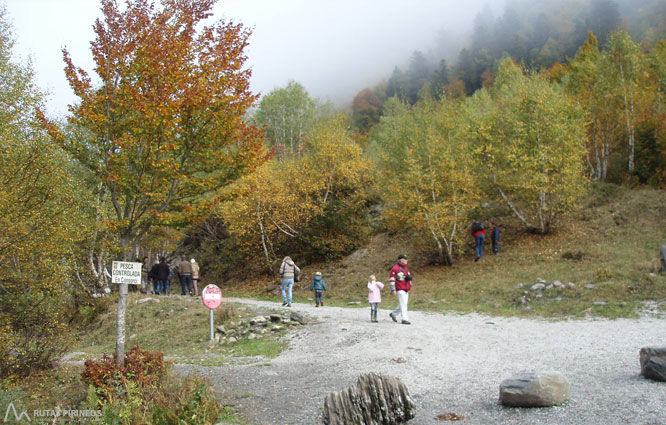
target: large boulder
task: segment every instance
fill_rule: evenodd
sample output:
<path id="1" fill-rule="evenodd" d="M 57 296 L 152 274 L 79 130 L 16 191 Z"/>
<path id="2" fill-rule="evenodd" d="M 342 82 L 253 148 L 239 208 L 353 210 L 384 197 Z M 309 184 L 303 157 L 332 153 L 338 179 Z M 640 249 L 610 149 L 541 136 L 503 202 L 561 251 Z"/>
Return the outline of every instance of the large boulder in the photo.
<path id="1" fill-rule="evenodd" d="M 546 407 L 556 405 L 562 403 L 570 398 L 570 385 L 567 379 L 559 372 L 547 372 L 543 373 L 538 373 L 528 374 L 504 380 L 500 386 L 500 393 L 499 400 L 502 405 L 516 407 Z"/>
<path id="2" fill-rule="evenodd" d="M 363 425 L 395 425 L 404 423 L 413 418 L 415 408 L 414 403 L 409 395 L 406 386 L 397 378 L 370 373 L 359 376 L 356 385 L 338 392 L 333 392 L 326 397 L 324 405 L 323 422 L 328 425 L 346 425 L 350 424 Z"/>
<path id="3" fill-rule="evenodd" d="M 639 351 L 641 370 L 641 375 L 648 379 L 666 382 L 666 347 L 644 347 Z"/>

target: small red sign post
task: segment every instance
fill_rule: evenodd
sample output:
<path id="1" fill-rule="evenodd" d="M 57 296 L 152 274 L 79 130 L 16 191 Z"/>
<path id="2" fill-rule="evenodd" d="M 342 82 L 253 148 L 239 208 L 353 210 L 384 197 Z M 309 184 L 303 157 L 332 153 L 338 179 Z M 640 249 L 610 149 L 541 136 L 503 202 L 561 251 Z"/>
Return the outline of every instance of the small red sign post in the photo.
<path id="1" fill-rule="evenodd" d="M 203 303 L 209 310 L 210 332 L 210 340 L 214 340 L 214 325 L 213 310 L 217 308 L 221 304 L 222 300 L 222 296 L 221 291 L 219 287 L 213 284 L 209 284 L 203 289 L 202 294 L 202 299 Z"/>

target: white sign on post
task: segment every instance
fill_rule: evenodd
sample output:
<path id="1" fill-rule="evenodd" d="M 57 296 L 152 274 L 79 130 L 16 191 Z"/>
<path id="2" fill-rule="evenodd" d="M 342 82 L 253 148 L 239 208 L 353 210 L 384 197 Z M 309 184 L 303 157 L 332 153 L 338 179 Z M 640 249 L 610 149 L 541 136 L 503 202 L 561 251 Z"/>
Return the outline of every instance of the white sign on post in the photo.
<path id="1" fill-rule="evenodd" d="M 135 262 L 127 262 L 113 261 L 112 266 L 112 283 L 118 284 L 141 285 L 141 270 L 142 264 Z"/>

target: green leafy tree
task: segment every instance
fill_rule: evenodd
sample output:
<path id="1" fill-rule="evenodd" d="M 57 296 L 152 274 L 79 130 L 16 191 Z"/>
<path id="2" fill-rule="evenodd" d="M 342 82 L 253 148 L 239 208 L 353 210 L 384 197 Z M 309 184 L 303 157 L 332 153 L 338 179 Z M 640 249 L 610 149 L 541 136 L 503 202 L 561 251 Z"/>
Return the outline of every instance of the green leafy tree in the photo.
<path id="1" fill-rule="evenodd" d="M 571 60 L 566 68 L 566 74 L 563 79 L 566 91 L 575 97 L 588 113 L 589 120 L 587 124 L 587 145 L 586 162 L 588 166 L 590 176 L 599 181 L 606 181 L 611 155 L 618 150 L 618 138 L 622 132 L 619 124 L 621 118 L 617 108 L 613 107 L 615 103 L 607 70 L 600 51 L 597 38 L 590 32 L 586 41 L 579 49 L 575 57 Z"/>
<path id="2" fill-rule="evenodd" d="M 63 353 L 73 341 L 68 324 L 71 317 L 69 304 L 73 283 L 71 279 L 73 272 L 72 254 L 83 240 L 91 223 L 82 211 L 86 210 L 86 194 L 81 191 L 82 182 L 77 179 L 77 170 L 69 157 L 56 145 L 50 142 L 46 130 L 36 117 L 38 109 L 43 107 L 43 95 L 35 85 L 33 72 L 30 63 L 22 64 L 13 62 L 11 56 L 13 37 L 4 8 L 0 8 L 0 108 L 0 236 L 0 378 L 11 378 L 28 374 L 34 369 L 50 366 L 50 359 Z"/>
<path id="3" fill-rule="evenodd" d="M 635 165 L 636 131 L 642 110 L 648 101 L 647 78 L 645 59 L 639 46 L 633 41 L 628 33 L 622 30 L 618 30 L 610 35 L 604 57 L 605 61 L 604 66 L 608 68 L 611 87 L 617 101 L 621 106 L 623 113 L 623 120 L 626 126 L 627 154 L 627 168 L 630 173 L 634 172 Z"/>
<path id="4" fill-rule="evenodd" d="M 276 148 L 279 157 L 292 156 L 300 151 L 304 136 L 314 125 L 317 114 L 317 105 L 302 85 L 294 81 L 290 81 L 286 87 L 276 89 L 262 97 L 259 107 L 254 116 L 255 122 L 260 126 L 265 127 L 266 139 L 269 146 Z"/>
<path id="5" fill-rule="evenodd" d="M 394 98 L 386 103 L 386 112 L 374 134 L 375 140 L 381 146 L 380 179 L 386 212 L 387 223 L 390 229 L 402 232 L 407 230 L 433 246 L 437 262 L 451 266 L 460 237 L 460 230 L 477 198 L 478 193 L 474 177 L 470 153 L 463 137 L 459 104 L 444 99 L 441 103 L 426 99 L 411 108 Z"/>
<path id="6" fill-rule="evenodd" d="M 468 103 L 469 136 L 478 162 L 477 169 L 483 186 L 500 197 L 528 230 L 543 234 L 549 232 L 561 215 L 572 210 L 583 192 L 585 181 L 583 160 L 585 153 L 585 115 L 582 109 L 568 98 L 559 87 L 551 83 L 542 75 L 525 76 L 520 68 L 508 59 L 501 64 L 493 89 L 479 91 Z"/>

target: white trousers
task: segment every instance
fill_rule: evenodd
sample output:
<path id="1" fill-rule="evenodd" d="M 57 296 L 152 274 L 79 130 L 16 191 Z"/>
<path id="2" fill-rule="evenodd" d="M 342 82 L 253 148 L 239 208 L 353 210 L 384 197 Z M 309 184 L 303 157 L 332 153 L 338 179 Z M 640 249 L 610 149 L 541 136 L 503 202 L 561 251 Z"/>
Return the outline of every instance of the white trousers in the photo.
<path id="1" fill-rule="evenodd" d="M 401 313 L 401 320 L 408 321 L 408 302 L 409 294 L 407 291 L 399 290 L 397 292 L 398 300 L 399 304 L 393 312 L 394 317 Z"/>

